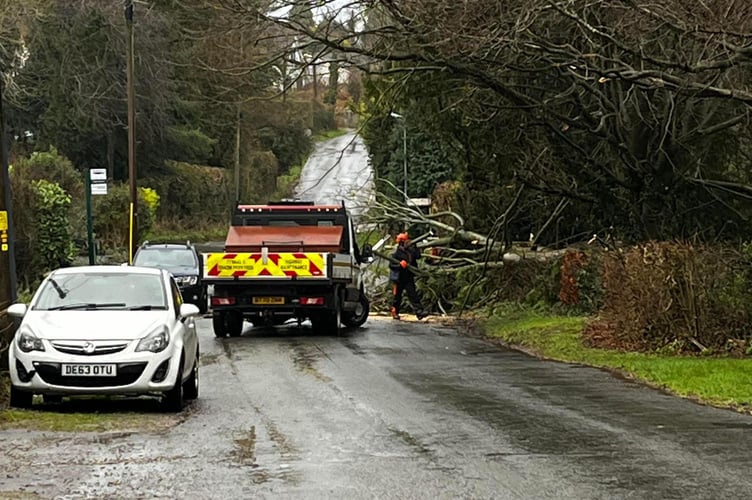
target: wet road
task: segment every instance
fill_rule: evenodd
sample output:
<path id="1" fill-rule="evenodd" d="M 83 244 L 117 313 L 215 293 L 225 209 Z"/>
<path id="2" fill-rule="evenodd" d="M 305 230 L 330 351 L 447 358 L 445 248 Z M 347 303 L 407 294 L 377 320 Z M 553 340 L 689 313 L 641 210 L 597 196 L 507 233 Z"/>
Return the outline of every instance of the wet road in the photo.
<path id="1" fill-rule="evenodd" d="M 373 194 L 373 176 L 368 157 L 368 152 L 361 138 L 351 132 L 338 137 L 317 143 L 314 151 L 310 156 L 302 170 L 300 179 L 295 192 L 296 197 L 302 200 L 309 200 L 321 204 L 339 205 L 343 200 L 356 221 L 365 209 Z"/>
<path id="2" fill-rule="evenodd" d="M 63 433 L 5 430 L 0 435 L 0 498 L 102 498 L 222 498 L 453 499 L 460 498 L 561 499 L 693 499 L 748 498 L 752 482 L 748 473 L 752 460 L 752 417 L 704 407 L 627 382 L 595 369 L 538 360 L 461 335 L 447 326 L 371 318 L 365 326 L 342 337 L 312 336 L 307 326 L 275 329 L 247 328 L 243 338 L 214 339 L 207 319 L 198 321 L 202 348 L 201 394 L 168 429 L 141 431 L 134 429 L 101 433 Z"/>

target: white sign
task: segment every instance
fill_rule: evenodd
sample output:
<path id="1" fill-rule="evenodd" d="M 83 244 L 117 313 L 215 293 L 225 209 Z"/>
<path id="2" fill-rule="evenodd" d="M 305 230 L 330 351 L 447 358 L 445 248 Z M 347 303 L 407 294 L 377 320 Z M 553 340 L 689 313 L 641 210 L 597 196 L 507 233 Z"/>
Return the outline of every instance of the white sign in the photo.
<path id="1" fill-rule="evenodd" d="M 103 168 L 92 168 L 94 169 L 90 169 L 90 179 L 93 181 L 106 181 L 107 179 L 107 170 Z"/>
<path id="2" fill-rule="evenodd" d="M 107 193 L 107 183 L 94 183 L 92 184 L 91 185 L 91 194 L 94 195 L 106 195 Z"/>

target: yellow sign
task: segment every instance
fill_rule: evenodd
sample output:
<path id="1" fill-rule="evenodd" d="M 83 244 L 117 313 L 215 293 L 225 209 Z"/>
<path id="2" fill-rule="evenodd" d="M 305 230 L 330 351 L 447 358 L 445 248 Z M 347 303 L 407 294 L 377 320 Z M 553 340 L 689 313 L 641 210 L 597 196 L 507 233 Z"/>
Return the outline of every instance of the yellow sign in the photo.
<path id="1" fill-rule="evenodd" d="M 8 216 L 7 211 L 0 211 L 0 231 L 4 231 L 8 230 Z"/>
<path id="2" fill-rule="evenodd" d="M 270 253 L 265 257 L 258 253 L 214 253 L 205 255 L 206 276 L 215 277 L 290 277 L 294 276 L 309 277 L 326 277 L 326 263 L 324 255 L 320 253 Z"/>

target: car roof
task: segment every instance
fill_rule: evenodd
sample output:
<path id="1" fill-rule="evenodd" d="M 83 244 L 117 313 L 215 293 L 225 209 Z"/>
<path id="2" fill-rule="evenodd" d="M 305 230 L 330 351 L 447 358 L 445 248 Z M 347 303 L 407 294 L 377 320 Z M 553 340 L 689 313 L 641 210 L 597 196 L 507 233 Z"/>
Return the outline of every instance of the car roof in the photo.
<path id="1" fill-rule="evenodd" d="M 193 245 L 184 243 L 145 243 L 138 249 L 146 249 L 167 248 L 171 248 L 194 249 Z"/>
<path id="2" fill-rule="evenodd" d="M 146 274 L 159 275 L 164 272 L 158 268 L 148 267 L 117 265 L 93 265 L 91 266 L 79 266 L 60 268 L 53 271 L 53 273 L 62 275 L 69 274 L 108 273 L 115 274 Z"/>

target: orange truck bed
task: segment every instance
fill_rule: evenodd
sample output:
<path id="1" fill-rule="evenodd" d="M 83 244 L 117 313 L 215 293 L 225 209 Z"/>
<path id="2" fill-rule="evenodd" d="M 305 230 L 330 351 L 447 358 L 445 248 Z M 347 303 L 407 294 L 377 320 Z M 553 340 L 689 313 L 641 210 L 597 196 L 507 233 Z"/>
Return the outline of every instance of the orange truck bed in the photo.
<path id="1" fill-rule="evenodd" d="M 230 226 L 225 244 L 225 252 L 260 252 L 264 247 L 270 252 L 328 252 L 335 253 L 340 251 L 343 228 L 338 226 Z"/>

